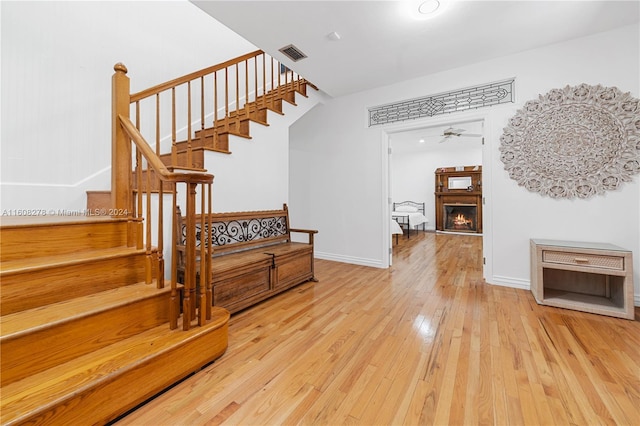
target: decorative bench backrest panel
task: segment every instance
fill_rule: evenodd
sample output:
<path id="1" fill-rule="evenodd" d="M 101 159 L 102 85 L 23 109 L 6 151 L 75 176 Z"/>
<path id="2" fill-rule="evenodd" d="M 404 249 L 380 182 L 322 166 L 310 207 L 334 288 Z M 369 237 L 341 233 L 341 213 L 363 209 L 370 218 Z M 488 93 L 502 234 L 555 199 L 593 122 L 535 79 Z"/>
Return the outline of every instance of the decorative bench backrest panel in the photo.
<path id="1" fill-rule="evenodd" d="M 218 213 L 212 214 L 212 222 L 211 235 L 214 251 L 213 255 L 228 253 L 263 246 L 290 241 L 290 237 L 287 207 L 285 203 L 282 210 L 273 210 L 244 212 Z M 201 230 L 201 223 L 198 217 L 196 224 L 196 244 L 199 248 L 202 241 L 208 246 L 207 240 L 209 234 L 205 223 L 205 230 Z M 184 245 L 186 241 L 186 226 L 184 222 L 184 218 L 180 218 L 179 228 L 180 232 L 179 245 Z"/>

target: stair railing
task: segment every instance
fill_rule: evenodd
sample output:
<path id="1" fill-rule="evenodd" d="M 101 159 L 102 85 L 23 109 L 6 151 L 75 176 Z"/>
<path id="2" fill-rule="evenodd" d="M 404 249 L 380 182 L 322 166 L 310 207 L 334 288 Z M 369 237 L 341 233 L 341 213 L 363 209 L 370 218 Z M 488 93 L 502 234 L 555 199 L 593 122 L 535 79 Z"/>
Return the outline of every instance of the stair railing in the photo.
<path id="1" fill-rule="evenodd" d="M 257 50 L 230 60 L 186 75 L 130 95 L 130 102 L 135 110 L 135 115 L 145 121 L 139 129 L 146 139 L 155 143 L 155 151 L 170 167 L 186 169 L 202 169 L 203 165 L 194 161 L 193 150 L 203 146 L 205 138 L 214 139 L 206 142 L 207 146 L 214 150 L 228 151 L 228 144 L 219 137 L 221 133 L 241 134 L 241 122 L 253 116 L 258 108 L 277 109 L 278 98 L 288 91 L 299 90 L 304 81 L 301 77 L 261 50 Z M 196 138 L 196 133 L 202 136 Z"/>
<path id="2" fill-rule="evenodd" d="M 130 222 L 129 245 L 142 248 L 145 243 L 149 264 L 147 282 L 157 277 L 158 286 L 164 286 L 163 233 L 163 193 L 173 193 L 173 212 L 178 205 L 177 194 L 178 186 L 186 185 L 186 270 L 183 294 L 183 328 L 187 329 L 192 318 L 198 317 L 198 322 L 203 323 L 210 315 L 211 291 L 205 287 L 196 297 L 196 258 L 202 258 L 200 276 L 210 276 L 210 256 L 206 255 L 206 245 L 197 246 L 195 241 L 197 209 L 196 194 L 200 186 L 201 229 L 211 229 L 204 223 L 211 214 L 211 184 L 214 177 L 205 173 L 204 164 L 195 161 L 193 150 L 204 146 L 228 153 L 228 143 L 220 138 L 223 133 L 242 134 L 241 124 L 249 119 L 257 119 L 258 110 L 270 109 L 280 111 L 279 103 L 295 90 L 304 93 L 306 81 L 261 50 L 258 50 L 135 93 L 130 93 L 130 81 L 124 64 L 115 64 L 112 84 L 113 88 L 112 149 L 112 205 L 120 216 L 128 217 Z M 174 237 L 171 266 L 172 300 L 178 300 L 175 246 L 175 227 L 172 232 Z M 152 231 L 152 194 L 158 194 L 157 230 L 155 240 Z M 171 312 L 171 327 L 176 329 L 178 315 Z M 153 259 L 153 246 L 157 247 L 157 259 Z M 196 310 L 197 305 L 207 309 Z"/>
<path id="3" fill-rule="evenodd" d="M 158 288 L 164 287 L 164 206 L 163 200 L 165 192 L 173 195 L 171 213 L 177 210 L 179 188 L 184 186 L 186 201 L 186 272 L 180 298 L 175 249 L 178 230 L 174 220 L 172 227 L 172 241 L 173 253 L 170 270 L 171 282 L 169 313 L 171 330 L 177 328 L 180 314 L 180 299 L 182 299 L 182 329 L 188 331 L 194 318 L 201 327 L 211 318 L 211 295 L 210 280 L 202 280 L 207 284 L 200 287 L 196 296 L 196 259 L 200 256 L 200 276 L 209 277 L 211 272 L 211 258 L 208 254 L 206 244 L 197 247 L 196 238 L 197 193 L 200 192 L 200 229 L 210 229 L 212 206 L 212 188 L 213 176 L 202 171 L 187 170 L 175 171 L 165 165 L 140 132 L 140 117 L 136 114 L 136 125 L 129 118 L 131 100 L 129 92 L 130 82 L 123 64 L 116 64 L 112 84 L 113 89 L 112 194 L 112 204 L 117 216 L 127 217 L 129 221 L 128 245 L 147 249 L 147 283 L 151 283 L 155 275 Z M 157 221 L 156 235 L 152 231 L 154 220 Z M 157 204 L 152 204 L 152 197 L 157 193 Z M 147 225 L 143 233 L 142 226 L 143 222 Z"/>

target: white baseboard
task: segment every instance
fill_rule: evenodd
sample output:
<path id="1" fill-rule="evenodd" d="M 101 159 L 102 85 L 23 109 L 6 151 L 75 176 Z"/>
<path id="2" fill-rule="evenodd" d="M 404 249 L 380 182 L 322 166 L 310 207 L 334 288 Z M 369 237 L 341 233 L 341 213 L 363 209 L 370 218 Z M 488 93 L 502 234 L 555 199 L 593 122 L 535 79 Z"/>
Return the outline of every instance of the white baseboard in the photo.
<path id="1" fill-rule="evenodd" d="M 526 290 L 530 290 L 530 281 L 522 279 L 510 277 L 494 276 L 488 279 L 487 278 L 487 283 L 500 286 L 516 288 Z"/>
<path id="2" fill-rule="evenodd" d="M 381 261 L 375 259 L 371 259 L 348 256 L 322 252 L 315 251 L 314 257 L 320 259 L 340 262 L 365 266 L 380 268 L 384 268 Z"/>

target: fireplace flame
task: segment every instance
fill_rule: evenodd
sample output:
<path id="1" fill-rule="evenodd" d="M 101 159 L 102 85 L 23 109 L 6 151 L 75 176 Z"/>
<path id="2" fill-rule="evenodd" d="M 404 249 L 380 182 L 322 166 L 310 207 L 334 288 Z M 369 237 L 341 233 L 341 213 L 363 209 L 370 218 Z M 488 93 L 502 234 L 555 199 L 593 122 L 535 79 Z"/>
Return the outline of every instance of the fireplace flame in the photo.
<path id="1" fill-rule="evenodd" d="M 454 217 L 453 221 L 454 225 L 466 225 L 471 224 L 471 220 L 466 218 L 463 214 L 458 214 L 458 215 Z"/>

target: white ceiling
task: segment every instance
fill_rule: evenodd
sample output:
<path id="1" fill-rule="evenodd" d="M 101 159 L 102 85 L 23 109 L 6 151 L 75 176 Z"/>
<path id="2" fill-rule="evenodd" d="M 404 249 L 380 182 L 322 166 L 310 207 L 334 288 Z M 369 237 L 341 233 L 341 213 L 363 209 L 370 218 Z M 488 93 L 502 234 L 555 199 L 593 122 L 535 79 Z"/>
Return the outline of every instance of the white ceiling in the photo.
<path id="1" fill-rule="evenodd" d="M 446 139 L 443 136 L 444 131 L 451 127 L 456 130 L 460 131 L 461 135 L 481 135 L 484 133 L 482 121 L 471 121 L 469 122 L 453 122 L 442 125 L 432 126 L 390 134 L 390 144 L 393 148 L 393 153 L 407 153 L 419 151 L 451 151 L 475 149 L 481 149 L 482 143 L 482 137 L 474 136 L 452 136 Z"/>
<path id="2" fill-rule="evenodd" d="M 400 13 L 401 7 L 413 4 L 414 0 L 394 1 L 247 1 L 191 0 L 195 5 L 261 49 L 280 60 L 331 96 L 336 97 L 498 57 L 631 24 L 640 21 L 640 0 L 614 1 L 522 1 L 440 0 L 448 7 L 441 15 L 419 22 Z M 309 57 L 293 63 L 277 50 L 292 43 Z M 332 41 L 326 36 L 335 31 L 342 37 L 339 41 Z"/>

